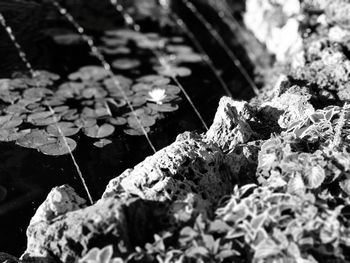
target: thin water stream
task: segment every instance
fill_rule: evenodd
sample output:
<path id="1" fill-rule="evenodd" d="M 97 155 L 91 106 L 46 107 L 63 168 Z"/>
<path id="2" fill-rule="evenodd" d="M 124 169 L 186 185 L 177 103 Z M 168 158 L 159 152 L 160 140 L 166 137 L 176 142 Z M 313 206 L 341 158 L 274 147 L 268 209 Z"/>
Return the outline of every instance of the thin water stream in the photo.
<path id="1" fill-rule="evenodd" d="M 171 13 L 170 15 L 175 22 L 191 40 L 194 45 L 195 45 L 197 49 L 202 55 L 203 60 L 211 70 L 214 74 L 223 89 L 228 96 L 232 97 L 232 94 L 227 85 L 214 65 L 213 61 L 210 58 L 196 37 L 190 30 L 187 26 L 185 22 L 175 13 Z"/>
<path id="2" fill-rule="evenodd" d="M 235 54 L 226 43 L 222 37 L 220 36 L 216 30 L 199 11 L 193 3 L 192 3 L 188 0 L 181 0 L 185 5 L 193 14 L 205 27 L 212 36 L 220 45 L 225 51 L 234 64 L 238 69 L 244 77 L 256 95 L 260 94 L 259 93 L 259 90 L 255 83 L 248 73 L 247 71 L 242 64 Z"/>

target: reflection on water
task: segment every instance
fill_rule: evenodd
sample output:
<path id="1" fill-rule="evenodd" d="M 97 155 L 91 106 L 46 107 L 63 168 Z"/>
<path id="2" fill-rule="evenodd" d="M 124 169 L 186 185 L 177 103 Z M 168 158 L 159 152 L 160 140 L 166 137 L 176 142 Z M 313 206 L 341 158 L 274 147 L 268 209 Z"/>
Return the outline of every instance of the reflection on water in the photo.
<path id="1" fill-rule="evenodd" d="M 35 210 L 53 186 L 67 183 L 74 187 L 82 197 L 87 198 L 84 188 L 69 155 L 49 156 L 34 149 L 24 148 L 12 142 L 0 142 L 0 250 L 18 255 L 22 252 L 25 246 L 25 229 Z M 122 125 L 114 125 L 114 131 L 106 137 L 111 143 L 100 141 L 93 136 L 85 136 L 95 132 L 84 128 L 69 136 L 77 143 L 73 153 L 89 188 L 93 200 L 99 199 L 108 181 L 130 167 L 135 165 L 153 152 L 145 137 L 127 135 L 125 125 L 138 126 L 128 115 L 127 105 L 120 106 L 121 101 L 109 95 L 100 96 L 93 89 L 93 103 L 108 107 L 116 124 L 122 122 L 115 117 L 120 117 L 128 120 Z M 31 34 L 33 30 L 27 32 L 15 27 L 13 31 L 36 69 L 45 69 L 57 74 L 61 77 L 50 89 L 56 92 L 62 84 L 73 81 L 70 75 L 86 65 L 99 65 L 99 61 L 88 53 L 92 52 L 74 31 L 70 24 L 49 6 L 33 4 L 42 12 L 34 15 L 39 16 L 32 25 L 41 36 L 31 38 L 27 34 Z M 218 50 L 215 43 L 207 40 L 210 36 L 187 12 L 178 11 L 182 18 L 211 58 L 212 69 L 205 63 L 190 63 L 183 61 L 177 65 L 190 70 L 190 76 L 177 76 L 189 97 L 206 123 L 211 123 L 219 98 L 226 93 L 216 75 L 222 70 L 222 78 L 235 98 L 247 98 L 253 95 L 251 90 L 247 89 L 247 83 L 237 70 L 233 68 L 225 53 Z M 203 131 L 203 126 L 196 113 L 186 99 L 176 100 L 176 111 L 165 111 L 167 102 L 157 94 L 158 98 L 149 99 L 149 86 L 144 85 L 144 93 L 140 93 L 135 100 L 129 100 L 133 108 L 151 107 L 148 116 L 158 114 L 157 121 L 141 121 L 142 126 L 152 122 L 146 132 L 155 149 L 160 149 L 174 141 L 179 133 L 189 130 Z M 154 52 L 138 46 L 137 41 L 114 39 L 114 47 L 109 41 L 109 48 L 105 46 L 106 66 L 118 59 L 133 59 L 138 62 L 136 66 L 129 66 L 125 69 L 127 61 L 115 63 L 114 72 L 132 80 L 138 87 L 130 85 L 130 91 L 135 95 L 143 82 L 136 82 L 141 76 L 163 74 L 154 66 L 156 62 Z M 95 6 L 88 2 L 83 9 L 75 7 L 74 2 L 81 7 L 80 1 L 75 1 L 69 6 L 69 11 L 94 39 L 97 46 L 102 46 L 106 39 L 105 32 L 125 28 L 123 19 L 103 1 L 93 1 Z M 175 52 L 174 46 L 192 46 L 191 41 L 174 22 L 165 17 L 160 18 L 164 27 L 159 27 L 157 22 L 150 19 L 137 20 L 143 32 L 154 32 L 172 43 L 167 52 Z M 0 9 L 9 24 L 13 24 L 17 13 L 8 10 L 22 8 L 23 13 L 30 12 L 32 5 L 24 2 L 12 4 L 10 0 L 6 6 L 0 2 Z M 77 112 L 82 112 L 83 107 L 79 104 L 83 101 L 89 106 L 90 96 L 86 94 L 76 101 L 68 100 L 64 102 L 70 107 L 76 107 Z M 22 65 L 9 68 L 9 63 L 0 61 L 0 77 L 7 77 Z M 147 11 L 159 18 L 162 13 L 151 8 L 144 8 L 136 14 L 128 8 L 133 16 L 145 18 Z M 0 52 L 16 54 L 16 49 L 7 45 Z M 100 127 L 103 121 L 110 121 L 110 117 L 97 118 L 97 123 Z M 61 132 L 71 132 L 72 126 L 61 126 Z M 3 111 L 10 104 L 5 102 L 0 106 Z M 140 6 L 144 5 L 148 1 L 140 1 Z M 12 65 L 20 64 L 17 58 Z M 39 51 L 31 46 L 42 47 Z M 163 85 L 177 85 L 171 82 Z M 54 133 L 55 127 L 51 127 L 51 133 Z M 0 37 L 6 39 L 2 31 Z M 32 109 L 41 105 L 31 105 Z M 179 96 L 176 92 L 170 96 Z"/>

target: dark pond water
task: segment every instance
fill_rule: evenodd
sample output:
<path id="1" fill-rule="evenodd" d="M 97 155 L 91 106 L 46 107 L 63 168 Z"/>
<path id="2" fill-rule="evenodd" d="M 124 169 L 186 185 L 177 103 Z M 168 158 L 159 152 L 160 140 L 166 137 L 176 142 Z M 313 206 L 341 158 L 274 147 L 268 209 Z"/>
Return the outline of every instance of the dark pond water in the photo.
<path id="1" fill-rule="evenodd" d="M 0 250 L 19 256 L 26 246 L 25 231 L 31 217 L 38 206 L 45 198 L 51 187 L 63 184 L 71 184 L 81 196 L 87 197 L 69 155 L 54 157 L 45 155 L 35 150 L 23 148 L 14 143 L 0 142 L 0 185 L 7 190 L 7 196 L 0 203 Z M 4 15 L 35 69 L 45 69 L 60 75 L 62 79 L 84 65 L 98 64 L 98 61 L 89 55 L 89 50 L 84 43 L 65 46 L 57 44 L 46 33 L 58 28 L 69 30 L 73 28 L 48 4 L 41 4 L 30 1 L 0 0 L 0 12 Z M 94 147 L 91 139 L 80 133 L 73 138 L 79 143 L 74 153 L 94 200 L 99 198 L 109 180 L 123 172 L 127 168 L 132 167 L 153 153 L 144 136 L 128 136 L 118 128 L 111 138 L 112 143 L 102 148 Z M 236 99 L 249 99 L 253 94 L 245 80 L 234 66 L 223 49 L 215 42 L 202 24 L 182 5 L 177 2 L 173 8 L 192 30 L 211 58 Z M 187 65 L 192 71 L 192 75 L 179 79 L 208 125 L 210 125 L 215 113 L 219 99 L 225 94 L 215 76 L 204 63 Z M 75 1 L 62 2 L 85 29 L 98 40 L 106 29 L 123 28 L 123 19 L 109 5 L 108 1 Z M 202 124 L 187 101 L 183 97 L 177 111 L 167 114 L 152 127 L 149 137 L 158 150 L 172 143 L 178 134 L 185 131 L 204 131 Z M 16 70 L 23 70 L 23 66 L 4 30 L 0 27 L 0 78 L 9 78 Z M 237 54 L 251 73 L 252 68 L 247 59 L 243 48 L 213 10 L 208 9 L 197 3 L 199 7 L 220 32 L 230 46 Z M 193 46 L 181 30 L 169 26 L 162 28 L 153 21 L 148 19 L 139 21 L 143 31 L 157 32 L 165 36 L 184 35 L 186 45 Z M 155 74 L 149 64 L 151 53 L 141 53 L 135 56 L 143 62 L 137 74 L 125 71 L 121 73 L 134 79 L 137 75 Z M 110 61 L 113 57 L 107 57 Z"/>

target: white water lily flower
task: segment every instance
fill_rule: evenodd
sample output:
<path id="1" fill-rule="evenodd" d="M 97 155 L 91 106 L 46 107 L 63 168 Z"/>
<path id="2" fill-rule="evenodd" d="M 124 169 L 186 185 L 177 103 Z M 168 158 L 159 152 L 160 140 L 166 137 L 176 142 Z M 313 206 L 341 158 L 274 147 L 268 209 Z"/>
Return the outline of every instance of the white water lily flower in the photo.
<path id="1" fill-rule="evenodd" d="M 148 92 L 149 98 L 148 96 L 147 100 L 150 101 L 154 102 L 158 104 L 162 104 L 167 95 L 165 89 L 157 88 L 156 88 Z"/>

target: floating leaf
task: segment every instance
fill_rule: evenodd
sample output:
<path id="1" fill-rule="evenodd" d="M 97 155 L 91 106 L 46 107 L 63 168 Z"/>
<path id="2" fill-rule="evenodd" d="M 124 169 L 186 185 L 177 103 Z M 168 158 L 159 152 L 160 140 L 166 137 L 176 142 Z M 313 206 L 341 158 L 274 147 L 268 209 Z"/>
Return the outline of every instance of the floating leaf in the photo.
<path id="1" fill-rule="evenodd" d="M 167 45 L 166 49 L 167 49 L 168 52 L 173 53 L 184 53 L 189 54 L 193 53 L 193 49 L 190 47 L 186 45 Z"/>
<path id="2" fill-rule="evenodd" d="M 155 86 L 157 86 L 166 85 L 170 83 L 170 79 L 163 76 L 155 75 L 147 75 L 142 77 L 141 77 L 136 80 L 139 82 L 144 83 L 151 84 Z"/>
<path id="3" fill-rule="evenodd" d="M 9 129 L 17 127 L 22 124 L 23 120 L 23 119 L 18 116 L 12 115 L 14 116 L 8 115 L 4 115 L 6 116 L 0 116 L 0 128 L 3 129 Z"/>
<path id="4" fill-rule="evenodd" d="M 93 80 L 98 81 L 103 79 L 110 75 L 110 73 L 102 67 L 98 66 L 85 66 L 81 68 L 76 72 L 69 75 L 68 78 L 71 80 L 80 80 L 78 79 L 85 81 L 89 80 Z"/>
<path id="5" fill-rule="evenodd" d="M 135 59 L 130 59 L 124 58 L 122 59 L 117 59 L 112 62 L 113 69 L 114 68 L 124 70 L 132 69 L 137 67 L 141 65 L 141 62 L 139 60 Z"/>
<path id="6" fill-rule="evenodd" d="M 144 92 L 145 94 L 149 92 L 151 89 L 152 91 L 152 84 L 148 83 L 138 83 L 134 85 L 131 88 L 133 91 L 138 93 L 140 92 Z"/>
<path id="7" fill-rule="evenodd" d="M 48 95 L 50 95 L 54 93 L 50 90 L 46 88 L 31 88 L 24 91 L 23 96 L 24 98 L 31 99 L 40 100 L 40 98 L 42 98 Z"/>
<path id="8" fill-rule="evenodd" d="M 111 124 L 117 126 L 124 125 L 128 122 L 127 121 L 125 118 L 121 117 L 117 117 L 113 118 L 109 118 L 108 120 Z"/>
<path id="9" fill-rule="evenodd" d="M 147 102 L 147 98 L 141 94 L 142 95 L 138 94 L 133 95 L 135 96 L 129 97 L 129 99 L 131 103 L 134 107 L 138 107 L 146 103 Z"/>
<path id="10" fill-rule="evenodd" d="M 41 119 L 45 119 L 49 117 L 54 114 L 50 111 L 45 111 L 41 112 L 33 113 L 27 116 L 27 121 L 30 122 L 34 122 L 36 120 Z"/>
<path id="11" fill-rule="evenodd" d="M 132 113 L 127 119 L 128 125 L 132 128 L 136 128 L 136 129 L 140 128 L 141 124 L 144 127 L 149 127 L 155 124 L 156 121 L 154 117 L 153 116 L 143 115 L 138 116 L 138 120 Z"/>
<path id="12" fill-rule="evenodd" d="M 102 37 L 101 39 L 102 41 L 105 45 L 115 47 L 113 46 L 126 45 L 128 41 L 128 40 L 124 38 L 116 38 L 106 37 Z"/>
<path id="13" fill-rule="evenodd" d="M 112 141 L 108 139 L 101 139 L 101 140 L 94 142 L 94 143 L 93 145 L 97 147 L 102 148 L 106 146 L 107 145 L 112 143 Z"/>
<path id="14" fill-rule="evenodd" d="M 172 95 L 178 94 L 182 91 L 181 90 L 178 86 L 172 85 L 167 85 L 160 87 L 164 89 L 165 89 L 168 94 L 174 94 Z"/>
<path id="15" fill-rule="evenodd" d="M 69 33 L 65 34 L 57 35 L 53 36 L 53 39 L 57 44 L 62 45 L 76 45 L 82 43 L 83 41 L 82 37 L 78 34 L 72 33 Z"/>
<path id="16" fill-rule="evenodd" d="M 22 130 L 18 131 L 18 129 L 0 129 L 0 141 L 6 142 L 15 141 L 23 137 L 30 132 L 30 129 Z"/>
<path id="17" fill-rule="evenodd" d="M 71 109 L 67 111 L 62 115 L 62 119 L 64 120 L 71 121 L 77 120 L 79 117 L 79 116 L 76 109 Z"/>
<path id="18" fill-rule="evenodd" d="M 101 51 L 104 53 L 108 55 L 114 55 L 121 54 L 125 55 L 126 54 L 130 54 L 131 52 L 131 50 L 129 48 L 125 47 L 118 47 L 114 48 L 110 47 L 103 47 L 102 46 Z"/>
<path id="19" fill-rule="evenodd" d="M 176 57 L 176 61 L 179 63 L 197 63 L 202 61 L 203 59 L 201 55 L 196 53 L 192 53 L 188 54 L 187 53 L 183 53 L 181 54 L 177 54 Z"/>
<path id="20" fill-rule="evenodd" d="M 58 139 L 50 143 L 45 144 L 38 147 L 41 152 L 47 155 L 57 156 L 67 154 L 75 149 L 77 145 L 75 141 L 73 139 L 66 137 L 59 137 Z"/>
<path id="21" fill-rule="evenodd" d="M 103 138 L 109 136 L 114 133 L 115 127 L 109 124 L 104 124 L 100 126 L 96 125 L 86 128 L 83 129 L 84 133 L 88 136 L 94 138 Z"/>
<path id="22" fill-rule="evenodd" d="M 179 67 L 172 65 L 169 64 L 165 66 L 155 66 L 154 69 L 155 70 L 161 75 L 172 77 L 178 77 L 176 76 L 183 77 L 190 76 L 192 72 L 191 71 L 189 68 L 183 67 Z"/>
<path id="23" fill-rule="evenodd" d="M 77 119 L 74 123 L 77 127 L 82 128 L 88 128 L 96 125 L 96 119 L 88 118 L 90 119 L 79 118 L 81 119 Z"/>
<path id="24" fill-rule="evenodd" d="M 106 97 L 108 93 L 103 89 L 100 87 L 88 87 L 90 88 L 86 88 L 82 91 L 82 95 L 83 97 L 88 99 L 95 98 L 97 99 Z"/>
<path id="25" fill-rule="evenodd" d="M 51 124 L 56 123 L 61 119 L 61 116 L 57 115 L 52 115 L 54 116 L 50 116 L 46 118 L 39 119 L 35 119 L 31 120 L 31 123 L 37 126 L 46 126 Z"/>
<path id="26" fill-rule="evenodd" d="M 178 105 L 165 104 L 161 104 L 147 103 L 147 107 L 155 111 L 160 112 L 171 112 L 175 111 L 179 108 Z"/>
<path id="27" fill-rule="evenodd" d="M 76 134 L 79 132 L 80 128 L 76 127 L 75 126 L 73 123 L 69 122 L 57 122 L 59 123 L 52 124 L 47 127 L 46 130 L 48 134 L 59 137 L 62 136 L 71 136 Z"/>
<path id="28" fill-rule="evenodd" d="M 53 137 L 50 137 L 49 134 L 44 131 L 36 129 L 34 129 L 29 132 L 19 139 L 17 140 L 16 144 L 17 144 L 23 147 L 30 148 L 38 148 L 46 144 L 53 143 L 57 141 L 57 139 Z"/>
<path id="29" fill-rule="evenodd" d="M 132 136 L 139 136 L 144 135 L 144 132 L 145 131 L 147 134 L 150 130 L 149 127 L 144 127 L 144 131 L 143 132 L 143 130 L 139 128 L 140 129 L 126 129 L 125 128 L 124 133 Z"/>

